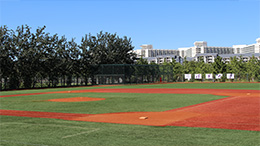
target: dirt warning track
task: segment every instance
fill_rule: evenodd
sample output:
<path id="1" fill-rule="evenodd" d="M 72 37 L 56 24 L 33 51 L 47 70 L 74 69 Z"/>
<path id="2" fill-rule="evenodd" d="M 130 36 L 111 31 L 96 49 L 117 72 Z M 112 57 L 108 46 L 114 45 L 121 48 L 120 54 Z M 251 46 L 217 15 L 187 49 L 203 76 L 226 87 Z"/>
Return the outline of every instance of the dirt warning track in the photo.
<path id="1" fill-rule="evenodd" d="M 230 129 L 243 130 L 260 131 L 260 90 L 238 90 L 216 89 L 91 89 L 89 90 L 85 90 L 54 92 L 50 92 L 47 94 L 62 93 L 82 93 L 86 92 L 109 93 L 149 93 L 172 94 L 211 94 L 216 95 L 227 96 L 229 97 L 217 100 L 194 105 L 161 112 L 138 112 L 116 113 L 92 114 L 74 114 L 58 113 L 44 112 L 23 111 L 5 110 L 0 110 L 0 115 L 46 118 L 50 118 L 79 121 L 98 122 L 110 123 L 143 125 L 156 126 L 174 126 L 197 127 L 211 128 Z M 140 117 L 148 117 L 144 119 L 140 119 Z"/>

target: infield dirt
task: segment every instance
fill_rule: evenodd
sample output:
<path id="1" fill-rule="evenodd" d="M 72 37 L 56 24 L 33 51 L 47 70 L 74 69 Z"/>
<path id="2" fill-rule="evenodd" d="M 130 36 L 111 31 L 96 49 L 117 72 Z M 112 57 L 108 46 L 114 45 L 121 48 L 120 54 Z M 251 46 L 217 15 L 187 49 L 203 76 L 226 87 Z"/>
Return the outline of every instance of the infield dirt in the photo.
<path id="1" fill-rule="evenodd" d="M 105 100 L 105 98 L 99 98 L 85 97 L 74 97 L 72 98 L 66 98 L 52 99 L 47 100 L 47 101 L 56 102 L 79 102 L 92 101 L 96 101 Z"/>

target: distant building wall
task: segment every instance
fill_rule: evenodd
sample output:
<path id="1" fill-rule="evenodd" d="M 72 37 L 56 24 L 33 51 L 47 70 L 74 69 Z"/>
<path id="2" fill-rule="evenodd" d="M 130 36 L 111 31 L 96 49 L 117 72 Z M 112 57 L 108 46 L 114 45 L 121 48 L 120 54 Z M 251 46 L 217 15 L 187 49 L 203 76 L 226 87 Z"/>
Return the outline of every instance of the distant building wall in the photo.
<path id="1" fill-rule="evenodd" d="M 148 62 L 152 62 L 157 63 L 159 64 L 164 62 L 165 59 L 168 63 L 172 60 L 164 56 L 177 56 L 183 59 L 185 57 L 190 59 L 188 60 L 198 60 L 199 57 L 203 57 L 205 63 L 210 63 L 214 62 L 215 56 L 217 54 L 224 57 L 224 61 L 227 62 L 229 61 L 231 57 L 237 54 L 237 55 L 244 56 L 243 54 L 255 54 L 260 53 L 260 38 L 257 39 L 256 40 L 256 44 L 246 45 L 234 45 L 231 47 L 217 47 L 207 46 L 207 42 L 205 41 L 198 41 L 194 42 L 194 46 L 190 47 L 181 48 L 175 49 L 153 49 L 153 47 L 154 46 L 145 44 L 146 45 L 140 45 L 141 49 L 134 50 L 134 52 L 138 55 L 136 56 L 140 58 L 142 57 L 148 59 Z M 245 60 L 249 60 L 248 57 L 245 57 Z"/>

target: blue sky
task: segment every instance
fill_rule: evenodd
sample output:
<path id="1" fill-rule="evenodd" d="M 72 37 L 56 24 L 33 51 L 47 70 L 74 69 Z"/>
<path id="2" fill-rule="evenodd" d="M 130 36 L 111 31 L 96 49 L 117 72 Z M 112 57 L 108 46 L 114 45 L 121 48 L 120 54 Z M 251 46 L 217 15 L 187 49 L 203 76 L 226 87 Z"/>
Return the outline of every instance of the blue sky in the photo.
<path id="1" fill-rule="evenodd" d="M 255 43 L 256 38 L 260 37 L 260 0 L 166 0 L 84 0 L 0 0 L 0 25 L 6 25 L 11 29 L 15 30 L 17 26 L 28 24 L 33 31 L 37 28 L 46 25 L 46 32 L 53 34 L 57 33 L 60 36 L 65 35 L 69 40 L 74 37 L 79 44 L 84 35 L 90 33 L 94 36 L 101 31 L 112 33 L 116 33 L 121 37 L 126 36 L 132 38 L 132 43 L 135 49 L 139 49 L 141 44 L 152 44 L 155 49 L 176 49 L 180 47 L 191 47 L 195 41 L 207 41 L 209 46 L 225 46 L 230 47 L 235 44 L 250 44 Z"/>

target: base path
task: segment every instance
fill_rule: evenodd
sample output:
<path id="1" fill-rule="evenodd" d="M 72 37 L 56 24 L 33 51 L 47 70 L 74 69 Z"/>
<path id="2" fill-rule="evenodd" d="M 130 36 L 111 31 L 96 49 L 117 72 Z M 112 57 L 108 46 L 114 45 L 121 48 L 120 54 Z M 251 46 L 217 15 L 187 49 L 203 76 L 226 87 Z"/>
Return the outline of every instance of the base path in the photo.
<path id="1" fill-rule="evenodd" d="M 0 110 L 0 115 L 32 117 L 46 118 L 50 118 L 79 121 L 100 122 L 108 123 L 129 124 L 157 126 L 174 126 L 197 127 L 211 128 L 230 129 L 243 130 L 260 131 L 260 90 L 238 90 L 216 89 L 92 89 L 90 90 L 67 91 L 57 92 L 50 92 L 47 94 L 60 93 L 81 93 L 86 92 L 109 93 L 150 93 L 173 94 L 211 94 L 215 95 L 228 96 L 227 98 L 212 101 L 176 109 L 160 112 L 137 112 L 115 113 L 93 114 L 76 114 L 58 113 L 44 112 L 23 111 L 5 110 Z M 139 117 L 147 117 L 141 119 Z"/>
<path id="2" fill-rule="evenodd" d="M 47 101 L 58 102 L 77 102 L 92 101 L 96 101 L 105 100 L 105 98 L 99 98 L 85 97 L 75 97 L 73 98 L 66 98 L 52 99 L 47 100 Z"/>

